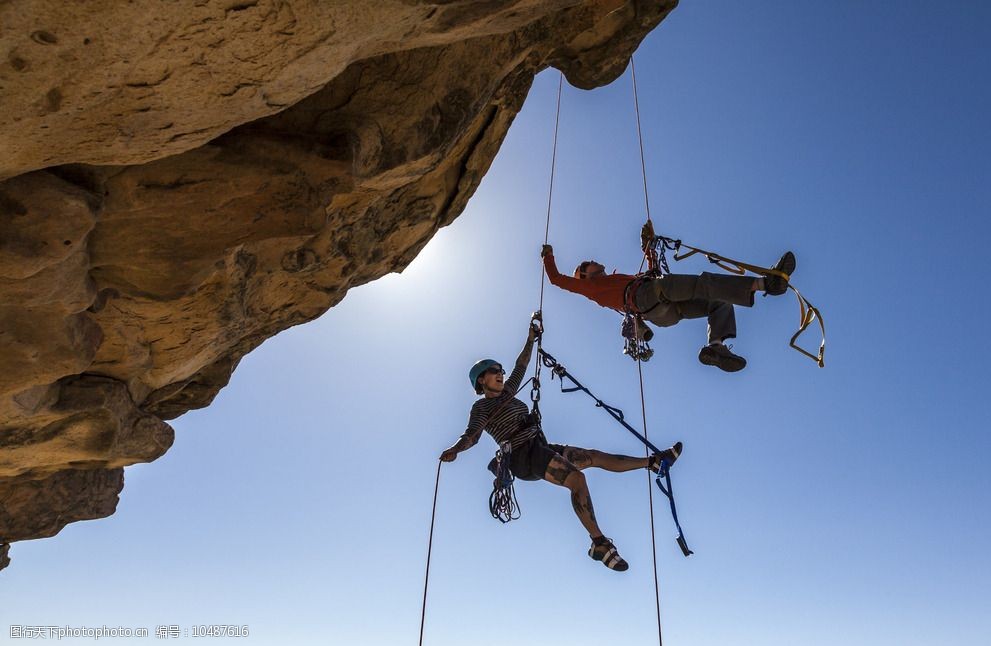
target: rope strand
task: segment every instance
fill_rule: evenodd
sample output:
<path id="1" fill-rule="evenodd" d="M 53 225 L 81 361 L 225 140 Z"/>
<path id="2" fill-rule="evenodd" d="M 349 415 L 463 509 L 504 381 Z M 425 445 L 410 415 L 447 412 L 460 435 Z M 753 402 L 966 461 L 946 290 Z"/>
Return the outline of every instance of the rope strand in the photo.
<path id="1" fill-rule="evenodd" d="M 651 473 L 648 469 L 647 473 L 648 495 L 649 513 L 651 536 L 653 564 L 653 576 L 655 591 L 655 606 L 656 610 L 659 646 L 663 645 L 662 634 L 662 627 L 660 611 L 657 555 L 652 493 L 651 478 Z M 648 433 L 645 406 L 644 388 L 642 368 L 642 363 L 639 358 L 637 362 L 640 385 L 641 402 L 644 436 L 648 438 Z M 645 446 L 645 453 L 649 459 L 649 450 Z"/>
<path id="2" fill-rule="evenodd" d="M 556 157 L 559 127 L 561 100 L 563 84 L 563 72 L 559 72 L 559 81 L 556 100 L 554 134 L 553 139 L 551 164 L 545 226 L 544 246 L 548 244 L 553 191 L 556 163 Z M 542 265 L 540 269 L 541 281 L 538 310 L 534 317 L 539 316 L 539 332 L 536 337 L 537 353 L 533 380 L 534 385 L 531 391 L 531 398 L 535 415 L 539 422 L 539 403 L 541 363 L 539 357 L 542 345 L 543 322 L 542 315 L 546 274 Z M 533 319 L 530 325 L 534 325 Z"/>
<path id="3" fill-rule="evenodd" d="M 645 206 L 647 222 L 652 224 L 650 212 L 646 172 L 644 148 L 641 124 L 634 58 L 631 56 L 630 62 L 640 156 Z M 652 489 L 650 479 L 650 474 L 648 470 L 648 497 L 653 561 L 653 570 L 655 593 L 655 603 L 659 646 L 663 646 L 660 606 L 657 557 L 653 507 Z M 647 437 L 647 422 L 644 391 L 644 385 L 641 359 L 638 354 L 637 358 L 644 436 Z M 647 249 L 643 249 L 644 253 L 641 263 L 640 271 L 643 271 L 644 264 L 647 260 Z M 639 326 L 639 321 L 635 324 Z"/>
<path id="4" fill-rule="evenodd" d="M 555 123 L 553 141 L 551 166 L 549 186 L 546 215 L 544 245 L 548 244 L 549 236 L 549 228 L 556 163 L 556 156 L 558 137 L 560 111 L 562 90 L 563 86 L 563 72 L 559 72 L 559 83 L 557 93 Z M 541 266 L 541 282 L 539 304 L 538 310 L 542 312 L 545 282 L 545 273 Z"/>
<path id="5" fill-rule="evenodd" d="M 442 463 L 439 459 L 438 464 L 433 499 L 431 519 L 428 543 L 428 552 L 427 557 L 421 618 L 419 641 L 419 646 L 422 646 L 423 640 L 427 599 L 427 595 L 430 565 L 432 550 L 432 540 L 433 534 L 440 475 Z"/>
<path id="6" fill-rule="evenodd" d="M 649 204 L 646 173 L 645 168 L 645 159 L 638 97 L 634 58 L 631 55 L 631 69 L 635 108 L 637 129 L 639 144 L 643 184 L 644 192 L 645 206 L 647 221 L 651 222 L 650 208 Z"/>

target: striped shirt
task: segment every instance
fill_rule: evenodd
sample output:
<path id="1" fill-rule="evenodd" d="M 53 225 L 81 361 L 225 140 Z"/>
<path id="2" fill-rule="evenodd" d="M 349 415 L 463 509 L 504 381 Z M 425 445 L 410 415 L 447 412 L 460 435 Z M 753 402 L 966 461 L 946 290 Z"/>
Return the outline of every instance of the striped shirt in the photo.
<path id="1" fill-rule="evenodd" d="M 510 376 L 504 383 L 504 390 L 499 396 L 490 398 L 483 397 L 475 402 L 471 409 L 467 428 L 463 436 L 470 439 L 472 445 L 476 443 L 483 431 L 489 433 L 498 444 L 509 440 L 512 448 L 516 448 L 540 433 L 540 425 L 533 424 L 527 425 L 524 420 L 529 413 L 528 406 L 514 396 L 520 387 L 532 353 L 532 343 L 528 340 L 523 349 Z"/>

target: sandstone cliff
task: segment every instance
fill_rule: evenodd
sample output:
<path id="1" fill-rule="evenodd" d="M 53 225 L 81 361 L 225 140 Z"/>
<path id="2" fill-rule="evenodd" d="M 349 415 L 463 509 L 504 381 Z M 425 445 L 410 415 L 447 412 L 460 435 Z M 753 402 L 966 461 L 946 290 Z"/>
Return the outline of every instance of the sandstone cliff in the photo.
<path id="1" fill-rule="evenodd" d="M 280 330 L 316 318 L 343 298 L 348 289 L 404 268 L 438 230 L 460 214 L 494 157 L 537 72 L 549 67 L 560 69 L 572 85 L 589 89 L 617 78 L 642 38 L 675 6 L 677 0 L 454 0 L 430 2 L 411 0 L 197 0 L 69 3 L 58 0 L 7 0 L 0 7 L 0 311 L 0 569 L 11 541 L 53 536 L 68 523 L 113 514 L 123 485 L 123 466 L 159 458 L 174 442 L 167 420 L 210 403 L 244 355 Z"/>

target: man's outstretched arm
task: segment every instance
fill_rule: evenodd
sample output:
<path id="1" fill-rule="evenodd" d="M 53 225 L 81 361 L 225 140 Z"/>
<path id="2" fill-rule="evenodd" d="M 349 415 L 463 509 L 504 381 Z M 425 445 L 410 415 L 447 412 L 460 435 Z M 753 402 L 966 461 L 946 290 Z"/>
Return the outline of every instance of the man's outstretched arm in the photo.
<path id="1" fill-rule="evenodd" d="M 551 245 L 544 245 L 541 251 L 545 272 L 551 284 L 563 289 L 576 293 L 583 294 L 577 287 L 580 282 L 578 279 L 563 275 L 557 269 Z"/>

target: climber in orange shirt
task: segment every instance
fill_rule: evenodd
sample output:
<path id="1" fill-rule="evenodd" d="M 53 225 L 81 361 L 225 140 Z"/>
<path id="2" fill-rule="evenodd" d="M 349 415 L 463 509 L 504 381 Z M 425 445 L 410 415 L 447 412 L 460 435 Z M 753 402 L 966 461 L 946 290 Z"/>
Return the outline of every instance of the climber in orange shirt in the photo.
<path id="1" fill-rule="evenodd" d="M 669 327 L 684 319 L 708 317 L 708 343 L 699 352 L 699 361 L 731 373 L 746 367 L 746 359 L 732 352 L 723 342 L 736 336 L 734 305 L 752 307 L 757 290 L 772 295 L 783 295 L 788 287 L 788 280 L 778 275 L 762 277 L 734 276 L 704 272 L 699 275 L 667 274 L 656 276 L 648 275 L 606 274 L 604 266 L 593 260 L 587 260 L 578 265 L 572 278 L 558 273 L 551 245 L 544 245 L 541 254 L 549 281 L 560 288 L 582 295 L 604 307 L 641 316 L 644 320 L 661 327 Z M 788 250 L 772 269 L 789 276 L 794 272 L 796 265 L 795 255 Z"/>

